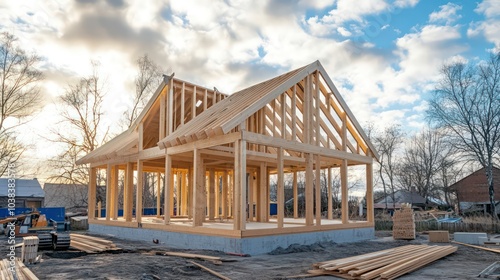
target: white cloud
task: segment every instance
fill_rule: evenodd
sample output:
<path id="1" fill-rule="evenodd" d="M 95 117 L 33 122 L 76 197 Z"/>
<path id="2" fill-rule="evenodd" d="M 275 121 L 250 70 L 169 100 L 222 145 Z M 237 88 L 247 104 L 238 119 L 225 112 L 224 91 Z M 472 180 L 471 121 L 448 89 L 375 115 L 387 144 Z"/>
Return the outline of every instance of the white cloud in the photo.
<path id="1" fill-rule="evenodd" d="M 489 18 L 495 17 L 500 15 L 500 2 L 496 0 L 482 0 L 484 1 L 480 3 L 475 10 L 476 11 L 474 12 L 486 14 L 484 15 Z"/>
<path id="2" fill-rule="evenodd" d="M 456 4 L 450 2 L 444 5 L 440 6 L 440 10 L 432 13 L 429 16 L 429 22 L 433 23 L 440 22 L 444 22 L 447 24 L 451 24 L 455 22 L 463 16 L 460 15 L 456 13 L 461 10 L 462 8 L 463 7 Z"/>
<path id="3" fill-rule="evenodd" d="M 420 1 L 418 0 L 396 0 L 394 3 L 395 6 L 400 8 L 413 7 Z"/>
<path id="4" fill-rule="evenodd" d="M 470 25 L 467 31 L 467 36 L 472 37 L 482 35 L 490 42 L 494 43 L 495 47 L 494 51 L 496 52 L 500 50 L 500 23 L 497 16 L 500 16 L 500 2 L 492 0 L 486 0 L 482 1 L 474 11 L 485 15 L 486 19 L 483 21 L 476 22 Z"/>
<path id="5" fill-rule="evenodd" d="M 348 30 L 343 27 L 338 27 L 337 30 L 338 33 L 345 37 L 348 37 L 352 35 L 352 33 L 348 31 Z"/>

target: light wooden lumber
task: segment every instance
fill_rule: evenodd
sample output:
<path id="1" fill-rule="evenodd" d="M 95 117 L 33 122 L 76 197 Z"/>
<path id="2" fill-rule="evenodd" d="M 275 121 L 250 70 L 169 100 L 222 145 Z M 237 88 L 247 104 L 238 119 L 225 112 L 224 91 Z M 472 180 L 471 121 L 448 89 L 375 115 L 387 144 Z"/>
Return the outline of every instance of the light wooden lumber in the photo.
<path id="1" fill-rule="evenodd" d="M 215 276 L 221 279 L 225 280 L 229 280 L 231 279 L 209 268 L 197 263 L 193 261 L 190 261 L 190 263 L 191 263 L 210 273 Z"/>
<path id="2" fill-rule="evenodd" d="M 455 241 L 450 241 L 453 243 L 462 245 L 475 248 L 484 250 L 500 254 L 500 249 L 496 249 L 490 248 L 474 245 L 469 244 L 465 243 L 463 243 Z"/>

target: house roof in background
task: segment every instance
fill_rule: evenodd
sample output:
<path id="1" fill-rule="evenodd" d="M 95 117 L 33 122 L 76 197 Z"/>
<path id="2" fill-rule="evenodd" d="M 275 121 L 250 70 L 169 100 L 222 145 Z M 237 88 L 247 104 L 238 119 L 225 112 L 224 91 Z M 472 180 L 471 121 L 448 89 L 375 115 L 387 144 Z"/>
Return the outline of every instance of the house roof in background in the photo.
<path id="1" fill-rule="evenodd" d="M 424 204 L 426 203 L 426 199 L 417 193 L 404 190 L 399 190 L 394 193 L 395 201 L 396 204 L 406 203 L 417 204 Z M 392 196 L 391 195 L 387 195 L 386 197 L 375 202 L 378 204 L 385 204 L 386 199 L 387 199 L 387 203 L 393 204 Z"/>
<path id="2" fill-rule="evenodd" d="M 15 179 L 15 183 L 16 197 L 32 197 L 43 198 L 45 197 L 45 193 L 37 179 Z M 8 195 L 8 188 L 9 178 L 0 178 L 0 197 L 4 197 Z"/>

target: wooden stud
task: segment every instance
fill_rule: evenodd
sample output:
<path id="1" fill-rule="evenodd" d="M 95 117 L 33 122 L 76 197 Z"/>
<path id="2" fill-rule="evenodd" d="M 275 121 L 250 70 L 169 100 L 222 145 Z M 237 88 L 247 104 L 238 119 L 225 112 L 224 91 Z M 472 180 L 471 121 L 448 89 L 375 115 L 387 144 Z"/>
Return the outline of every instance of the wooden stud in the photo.
<path id="1" fill-rule="evenodd" d="M 317 70 L 314 76 L 315 76 L 315 100 L 315 105 L 316 113 L 315 111 L 316 117 L 315 116 L 316 123 L 315 121 L 316 139 L 316 145 L 320 147 L 321 134 L 320 121 L 321 117 L 320 112 L 320 108 L 321 100 L 320 95 L 321 93 L 319 89 L 319 73 Z"/>
<path id="2" fill-rule="evenodd" d="M 96 175 L 97 169 L 92 167 L 90 168 L 89 169 L 89 173 L 90 179 L 89 177 L 88 196 L 88 217 L 89 219 L 93 219 L 97 216 L 95 214 L 96 202 L 96 188 L 97 182 L 96 184 L 97 177 L 97 173 Z"/>
<path id="3" fill-rule="evenodd" d="M 222 211 L 222 216 L 223 218 L 227 218 L 228 216 L 228 174 L 227 170 L 224 170 L 222 177 L 222 207 L 221 205 Z"/>
<path id="4" fill-rule="evenodd" d="M 332 172 L 331 168 L 327 168 L 328 173 L 327 176 L 327 181 L 328 179 L 327 185 L 328 191 L 327 189 L 328 201 L 328 206 L 327 215 L 328 219 L 332 220 L 333 218 L 333 206 L 332 187 Z"/>
<path id="5" fill-rule="evenodd" d="M 280 97 L 281 109 L 281 136 L 283 139 L 287 139 L 286 118 L 287 120 L 286 106 L 287 108 L 286 99 L 286 93 L 282 93 Z"/>
<path id="6" fill-rule="evenodd" d="M 100 218 L 102 217 L 101 212 L 102 214 L 101 208 L 102 210 L 102 202 L 100 201 L 98 201 L 97 206 L 97 217 Z"/>
<path id="7" fill-rule="evenodd" d="M 277 172 L 278 181 L 277 184 L 277 199 L 278 215 L 277 220 L 278 228 L 283 228 L 284 220 L 284 162 L 283 160 L 284 152 L 282 147 L 278 147 Z"/>
<path id="8" fill-rule="evenodd" d="M 176 212 L 175 211 L 175 182 L 175 171 L 173 170 L 170 172 L 172 173 L 170 177 L 169 199 L 170 200 L 168 212 L 170 216 L 175 216 Z"/>
<path id="9" fill-rule="evenodd" d="M 188 189 L 187 176 L 187 172 L 184 171 L 180 173 L 182 177 L 181 192 L 181 215 L 185 216 L 187 215 L 188 207 Z"/>
<path id="10" fill-rule="evenodd" d="M 248 204 L 248 219 L 249 221 L 253 221 L 254 215 L 254 187 L 255 183 L 254 183 L 256 180 L 254 178 L 253 172 L 249 172 L 249 182 L 247 190 Z"/>
<path id="11" fill-rule="evenodd" d="M 291 112 L 292 112 L 291 116 L 292 120 L 291 133 L 292 133 L 291 138 L 292 141 L 297 141 L 296 134 L 296 125 L 297 117 L 296 113 L 297 107 L 296 101 L 297 95 L 296 97 L 297 91 L 297 84 L 294 84 L 293 89 L 293 91 L 291 99 Z"/>
<path id="12" fill-rule="evenodd" d="M 209 185 L 208 183 L 209 190 L 208 195 L 209 193 L 208 208 L 208 220 L 213 221 L 215 217 L 215 172 L 214 168 L 210 168 L 212 169 L 209 169 L 209 174 L 208 179 Z"/>
<path id="13" fill-rule="evenodd" d="M 182 126 L 184 125 L 185 113 L 185 83 L 182 83 L 181 92 L 181 96 L 180 113 L 180 125 Z"/>
<path id="14" fill-rule="evenodd" d="M 259 173 L 258 196 L 258 206 L 257 210 L 258 212 L 257 214 L 258 222 L 266 222 L 268 221 L 267 204 L 267 165 L 265 162 L 261 162 L 259 166 Z"/>
<path id="15" fill-rule="evenodd" d="M 193 218 L 193 208 L 194 208 L 193 204 L 193 200 L 194 184 L 195 183 L 194 178 L 194 171 L 192 167 L 190 167 L 188 171 L 189 180 L 188 193 L 188 210 L 187 208 L 188 214 L 188 218 L 191 219 Z"/>
<path id="16" fill-rule="evenodd" d="M 293 172 L 293 189 L 294 211 L 294 217 L 295 219 L 299 218 L 298 210 L 298 184 L 297 172 L 295 169 Z"/>
<path id="17" fill-rule="evenodd" d="M 157 183 L 156 206 L 157 212 L 156 217 L 159 218 L 161 217 L 160 209 L 161 199 L 161 175 L 158 171 L 157 174 Z"/>
<path id="18" fill-rule="evenodd" d="M 139 124 L 139 128 L 138 132 L 139 136 L 138 145 L 138 150 L 141 151 L 144 149 L 144 126 L 142 122 Z"/>
<path id="19" fill-rule="evenodd" d="M 170 223 L 170 214 L 171 214 L 170 210 L 172 207 L 170 193 L 171 195 L 171 190 L 173 187 L 172 181 L 173 183 L 172 159 L 171 161 L 172 156 L 166 153 L 165 158 L 165 168 L 164 201 L 164 224 L 166 225 Z"/>
<path id="20" fill-rule="evenodd" d="M 191 113 L 191 119 L 194 119 L 196 117 L 196 113 L 197 95 L 197 88 L 195 85 L 193 91 L 192 96 Z"/>
<path id="21" fill-rule="evenodd" d="M 235 168 L 234 175 L 235 179 L 234 188 L 234 195 L 235 199 L 234 204 L 234 214 L 233 212 L 234 220 L 234 230 L 244 230 L 246 227 L 246 218 L 247 214 L 246 207 L 246 196 L 245 194 L 247 189 L 246 186 L 247 177 L 246 174 L 246 141 L 242 140 L 236 140 L 235 143 Z M 245 129 L 244 122 L 240 126 L 240 131 Z"/>
<path id="22" fill-rule="evenodd" d="M 205 111 L 208 107 L 208 91 L 206 88 L 205 91 L 203 98 L 204 98 L 203 103 L 204 109 Z"/>
<path id="23" fill-rule="evenodd" d="M 174 208 L 177 210 L 175 212 L 174 210 L 175 216 L 179 216 L 180 214 L 179 210 L 180 212 L 181 194 L 181 185 L 182 181 L 181 180 L 181 176 L 180 171 L 176 171 L 178 172 L 175 172 L 175 199 L 176 197 L 175 202 Z"/>
<path id="24" fill-rule="evenodd" d="M 144 178 L 143 166 L 143 162 L 144 161 L 138 160 L 137 165 L 137 180 L 136 201 L 136 222 L 140 223 L 142 222 L 143 202 L 143 198 Z"/>
<path id="25" fill-rule="evenodd" d="M 347 160 L 343 159 L 342 162 L 340 169 L 341 183 L 341 201 L 342 223 L 347 225 L 349 217 L 348 200 L 348 186 L 347 188 L 348 181 L 347 183 L 348 169 Z"/>
<path id="26" fill-rule="evenodd" d="M 159 138 L 160 140 L 166 137 L 166 96 L 165 94 L 161 94 L 160 97 L 160 111 L 159 130 Z"/>
<path id="27" fill-rule="evenodd" d="M 170 86 L 169 88 L 167 102 L 168 109 L 167 110 L 167 117 L 168 115 L 167 122 L 167 129 L 168 135 L 172 134 L 172 133 L 174 129 L 174 109 L 173 105 L 174 99 L 174 91 L 173 86 Z"/>
<path id="28" fill-rule="evenodd" d="M 119 174 L 118 165 L 117 167 L 116 165 L 112 167 L 112 184 L 111 203 L 112 209 L 111 213 L 111 217 L 113 220 L 117 220 L 118 212 L 118 172 Z"/>
<path id="29" fill-rule="evenodd" d="M 321 159 L 320 155 L 316 155 L 315 158 L 316 158 L 315 169 L 315 191 L 316 219 L 316 226 L 320 226 L 321 224 L 321 212 L 322 214 L 321 203 Z"/>
<path id="30" fill-rule="evenodd" d="M 108 163 L 106 171 L 106 201 L 105 206 L 106 206 L 105 210 L 106 216 L 106 221 L 109 221 L 111 216 L 112 207 L 111 202 L 112 198 L 112 165 Z"/>
<path id="31" fill-rule="evenodd" d="M 314 200 L 313 191 L 313 182 L 314 178 L 313 169 L 313 155 L 309 153 L 308 152 L 305 156 L 306 160 L 305 181 L 305 187 L 306 215 L 306 226 L 312 226 L 313 224 L 313 198 Z"/>

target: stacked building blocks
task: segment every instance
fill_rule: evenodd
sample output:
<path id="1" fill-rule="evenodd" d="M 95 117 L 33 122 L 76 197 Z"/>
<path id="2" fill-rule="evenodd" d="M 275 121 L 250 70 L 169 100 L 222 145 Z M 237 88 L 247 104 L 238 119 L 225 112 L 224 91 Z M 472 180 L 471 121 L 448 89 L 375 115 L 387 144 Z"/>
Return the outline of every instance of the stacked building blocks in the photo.
<path id="1" fill-rule="evenodd" d="M 395 210 L 393 218 L 393 239 L 403 239 L 410 240 L 415 239 L 416 234 L 415 231 L 415 223 L 414 212 L 409 204 L 402 205 L 400 210 Z"/>
<path id="2" fill-rule="evenodd" d="M 429 231 L 429 240 L 430 242 L 439 243 L 448 243 L 449 241 L 449 232 L 447 231 Z"/>

